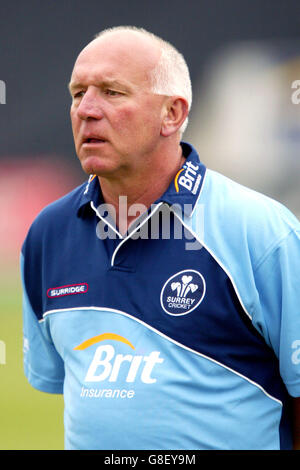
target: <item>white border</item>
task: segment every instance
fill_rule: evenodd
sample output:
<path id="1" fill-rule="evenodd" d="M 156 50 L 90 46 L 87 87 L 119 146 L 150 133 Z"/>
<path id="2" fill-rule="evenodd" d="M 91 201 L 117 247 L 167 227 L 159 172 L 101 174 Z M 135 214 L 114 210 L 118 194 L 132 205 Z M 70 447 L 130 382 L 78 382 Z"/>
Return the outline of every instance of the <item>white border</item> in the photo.
<path id="1" fill-rule="evenodd" d="M 198 204 L 198 203 L 200 196 L 202 193 L 206 178 L 207 170 L 207 168 L 205 168 L 204 176 L 203 177 L 203 181 L 201 183 L 201 187 L 199 193 L 199 194 L 196 201 L 195 202 L 193 209 L 190 215 L 187 216 L 191 218 Z M 201 162 L 200 163 L 201 165 Z"/>
<path id="2" fill-rule="evenodd" d="M 114 226 L 109 223 L 111 222 L 109 222 L 100 215 L 97 209 L 94 205 L 93 201 L 91 201 L 90 204 L 92 208 L 95 212 L 98 217 L 116 233 L 119 237 L 119 238 L 123 239 L 123 237 L 120 232 L 118 232 Z"/>
<path id="3" fill-rule="evenodd" d="M 143 321 L 125 312 L 115 309 L 103 307 L 96 307 L 80 307 L 63 309 L 59 309 L 46 311 L 43 315 L 43 318 L 38 322 L 40 323 L 44 322 L 46 317 L 52 314 L 83 310 L 105 312 L 110 312 L 122 315 L 135 321 L 139 323 L 160 336 L 178 346 L 181 348 L 193 353 L 210 361 L 218 365 L 240 377 L 261 390 L 267 397 L 273 400 L 282 406 L 283 406 L 282 402 L 278 399 L 269 394 L 263 387 L 245 376 L 225 365 L 216 360 L 209 357 L 182 344 L 171 338 L 166 335 Z"/>
<path id="4" fill-rule="evenodd" d="M 152 216 L 158 209 L 164 203 L 162 202 L 161 202 L 155 206 L 154 210 L 151 210 L 150 214 L 133 230 L 128 234 L 126 238 L 123 238 L 121 242 L 119 243 L 114 252 L 111 259 L 111 266 L 114 266 L 114 263 L 116 255 L 121 246 L 129 239 L 131 238 L 133 234 L 137 232 L 146 222 L 148 219 L 152 217 Z"/>
<path id="5" fill-rule="evenodd" d="M 118 235 L 121 240 L 121 241 L 116 248 L 112 256 L 111 261 L 111 266 L 114 266 L 115 258 L 117 253 L 120 248 L 127 240 L 131 238 L 133 234 L 137 232 L 154 214 L 164 203 L 165 202 L 161 202 L 157 204 L 147 217 L 130 232 L 124 239 L 122 235 L 122 234 L 115 229 L 109 222 L 100 215 L 98 211 L 94 205 L 93 201 L 90 202 L 92 208 L 98 217 L 106 224 Z"/>
<path id="6" fill-rule="evenodd" d="M 251 320 L 252 320 L 252 316 L 250 314 L 247 310 L 242 300 L 236 285 L 231 275 L 222 263 L 213 252 L 204 242 L 175 212 L 173 212 L 174 214 L 184 226 L 196 239 L 211 255 L 219 265 L 226 274 L 230 280 L 232 284 L 239 301 L 244 311 L 249 318 Z"/>

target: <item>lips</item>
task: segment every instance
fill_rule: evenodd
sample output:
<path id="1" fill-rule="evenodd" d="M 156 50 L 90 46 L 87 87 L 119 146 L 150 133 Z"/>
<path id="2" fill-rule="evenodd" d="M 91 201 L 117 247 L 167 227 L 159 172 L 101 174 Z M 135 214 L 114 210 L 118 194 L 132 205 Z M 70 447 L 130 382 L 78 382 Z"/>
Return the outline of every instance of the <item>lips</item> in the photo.
<path id="1" fill-rule="evenodd" d="M 102 136 L 91 134 L 86 134 L 88 135 L 84 135 L 82 139 L 82 144 L 97 144 L 102 143 L 106 141 Z"/>
<path id="2" fill-rule="evenodd" d="M 83 139 L 83 143 L 85 144 L 102 143 L 106 141 L 104 139 L 96 138 L 92 137 L 94 138 L 87 138 Z"/>
<path id="3" fill-rule="evenodd" d="M 96 144 L 100 142 L 104 142 L 104 140 L 102 139 L 96 139 L 93 137 L 86 139 L 82 142 L 85 144 Z"/>

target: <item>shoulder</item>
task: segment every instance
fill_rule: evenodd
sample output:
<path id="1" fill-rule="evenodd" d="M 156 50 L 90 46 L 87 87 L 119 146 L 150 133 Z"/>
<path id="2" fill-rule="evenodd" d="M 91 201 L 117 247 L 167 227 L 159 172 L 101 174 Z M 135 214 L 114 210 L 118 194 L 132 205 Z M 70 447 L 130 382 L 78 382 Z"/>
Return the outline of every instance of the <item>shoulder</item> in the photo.
<path id="1" fill-rule="evenodd" d="M 267 244 L 279 240 L 283 237 L 287 236 L 291 231 L 300 231 L 300 223 L 293 213 L 285 206 L 279 202 L 265 195 L 244 186 L 212 170 L 207 170 L 206 178 L 201 201 L 205 206 L 206 219 L 213 219 L 215 223 L 219 221 L 224 231 L 231 234 L 234 230 L 241 234 L 246 232 L 248 237 L 256 239 L 259 238 Z"/>
<path id="2" fill-rule="evenodd" d="M 228 215 L 231 213 L 246 217 L 253 221 L 263 217 L 263 220 L 269 221 L 275 218 L 275 220 L 281 220 L 291 226 L 299 224 L 297 218 L 291 213 L 289 209 L 279 202 L 268 196 L 242 185 L 219 173 L 212 170 L 207 170 L 206 181 L 206 188 L 210 193 L 213 202 L 218 206 L 225 210 Z"/>
<path id="3" fill-rule="evenodd" d="M 192 222 L 194 231 L 200 242 L 216 260 L 230 278 L 247 312 L 253 313 L 259 301 L 255 281 L 255 273 L 264 260 L 281 257 L 282 247 L 289 253 L 289 257 L 296 258 L 299 251 L 299 243 L 300 223 L 288 208 L 271 198 L 237 183 L 226 177 L 212 170 L 206 170 L 205 179 Z M 268 269 L 273 269 L 270 263 Z"/>
<path id="4" fill-rule="evenodd" d="M 27 243 L 31 241 L 38 244 L 38 240 L 43 236 L 43 234 L 59 230 L 59 227 L 63 227 L 71 219 L 77 216 L 77 213 L 84 190 L 86 186 L 86 182 L 74 188 L 74 189 L 62 197 L 44 207 L 32 222 L 23 246 Z"/>
<path id="5" fill-rule="evenodd" d="M 219 259 L 222 264 L 232 272 L 236 272 L 238 277 L 241 277 L 241 270 L 249 272 L 255 269 L 264 258 L 282 243 L 289 243 L 291 233 L 300 233 L 300 223 L 290 210 L 277 201 L 265 195 L 241 185 L 218 173 L 208 169 L 206 172 L 205 179 L 193 218 L 194 230 L 205 247 Z"/>
<path id="6" fill-rule="evenodd" d="M 35 220 L 34 223 L 37 223 L 41 221 L 45 221 L 54 217 L 62 217 L 67 214 L 69 215 L 73 212 L 76 212 L 79 206 L 80 202 L 84 189 L 86 186 L 86 182 L 75 188 L 67 194 L 44 207 Z"/>

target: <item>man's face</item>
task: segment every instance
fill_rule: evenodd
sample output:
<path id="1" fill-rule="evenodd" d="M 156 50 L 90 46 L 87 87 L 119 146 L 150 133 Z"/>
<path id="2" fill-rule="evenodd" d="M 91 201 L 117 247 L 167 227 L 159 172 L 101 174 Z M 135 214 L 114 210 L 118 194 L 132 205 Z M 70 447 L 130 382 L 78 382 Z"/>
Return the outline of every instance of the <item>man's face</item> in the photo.
<path id="1" fill-rule="evenodd" d="M 70 89 L 72 97 L 71 113 L 71 120 L 76 152 L 85 172 L 100 176 L 121 177 L 132 172 L 136 172 L 143 165 L 148 165 L 154 152 L 158 150 L 161 140 L 161 125 L 166 97 L 153 94 L 150 89 L 149 76 L 149 71 L 155 66 L 160 55 L 160 51 L 149 44 L 149 40 L 138 42 L 133 34 L 119 36 L 115 34 L 96 39 L 83 50 L 76 61 L 71 78 Z"/>

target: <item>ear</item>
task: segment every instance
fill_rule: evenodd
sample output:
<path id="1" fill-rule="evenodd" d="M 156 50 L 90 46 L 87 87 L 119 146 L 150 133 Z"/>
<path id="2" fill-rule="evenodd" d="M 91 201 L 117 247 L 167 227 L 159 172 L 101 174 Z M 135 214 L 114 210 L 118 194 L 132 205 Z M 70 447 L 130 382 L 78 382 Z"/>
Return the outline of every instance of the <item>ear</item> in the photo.
<path id="1" fill-rule="evenodd" d="M 165 114 L 163 118 L 161 129 L 161 135 L 167 137 L 177 132 L 180 128 L 186 118 L 188 114 L 188 103 L 186 99 L 182 97 L 176 96 L 170 96 L 167 100 L 164 110 Z"/>

